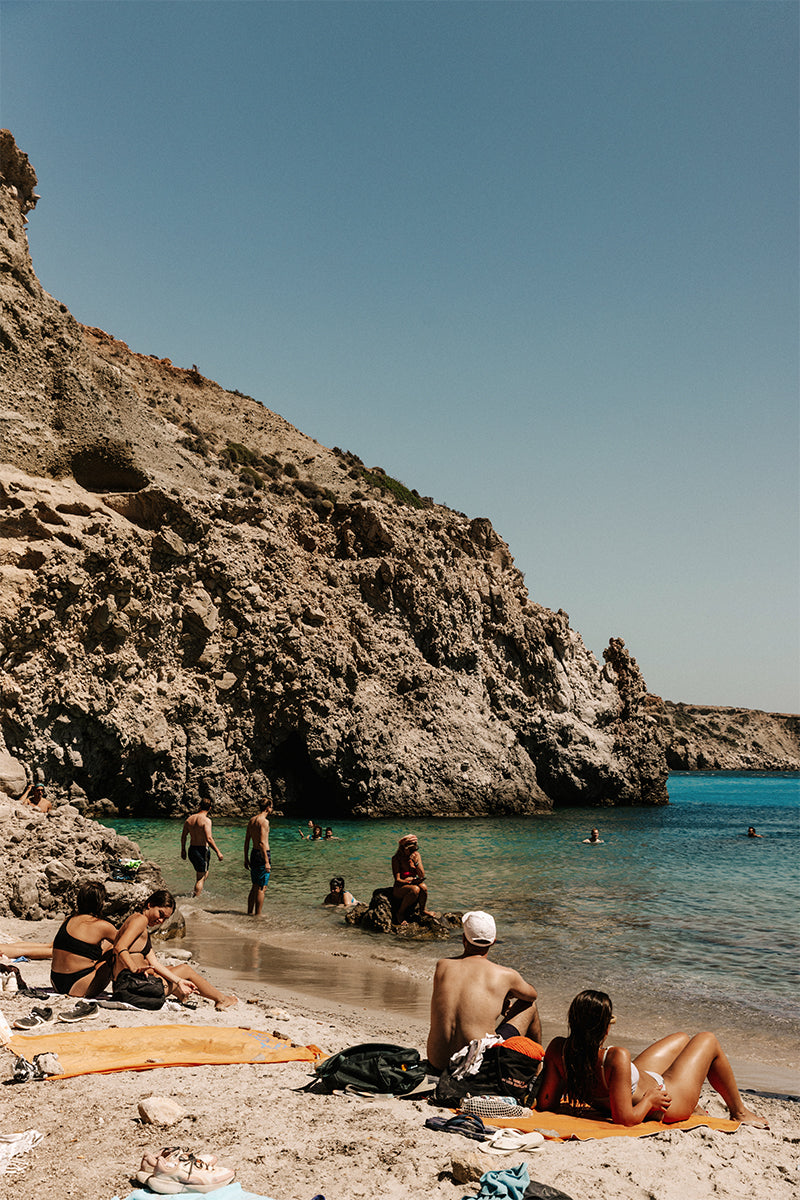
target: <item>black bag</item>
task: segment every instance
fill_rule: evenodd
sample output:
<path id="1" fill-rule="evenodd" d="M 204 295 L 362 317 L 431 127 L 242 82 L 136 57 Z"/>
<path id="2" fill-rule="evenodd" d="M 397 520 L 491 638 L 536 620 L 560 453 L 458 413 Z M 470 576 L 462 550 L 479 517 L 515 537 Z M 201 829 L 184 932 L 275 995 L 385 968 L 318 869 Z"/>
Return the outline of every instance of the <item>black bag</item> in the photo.
<path id="1" fill-rule="evenodd" d="M 389 1044 L 372 1043 L 358 1045 L 344 1050 L 323 1061 L 315 1069 L 315 1078 L 302 1090 L 329 1093 L 338 1090 L 351 1090 L 364 1092 L 403 1095 L 414 1090 L 425 1079 L 426 1069 L 417 1050 Z"/>
<path id="2" fill-rule="evenodd" d="M 541 1083 L 541 1061 L 497 1043 L 486 1050 L 477 1072 L 456 1079 L 450 1072 L 449 1067 L 442 1072 L 434 1094 L 433 1103 L 457 1107 L 465 1096 L 489 1095 L 511 1096 L 521 1105 L 530 1106 L 538 1091 Z"/>
<path id="3" fill-rule="evenodd" d="M 126 968 L 122 970 L 114 981 L 112 992 L 113 999 L 140 1008 L 153 1010 L 160 1009 L 164 1004 L 166 997 L 166 991 L 164 983 L 160 977 L 135 973 Z"/>

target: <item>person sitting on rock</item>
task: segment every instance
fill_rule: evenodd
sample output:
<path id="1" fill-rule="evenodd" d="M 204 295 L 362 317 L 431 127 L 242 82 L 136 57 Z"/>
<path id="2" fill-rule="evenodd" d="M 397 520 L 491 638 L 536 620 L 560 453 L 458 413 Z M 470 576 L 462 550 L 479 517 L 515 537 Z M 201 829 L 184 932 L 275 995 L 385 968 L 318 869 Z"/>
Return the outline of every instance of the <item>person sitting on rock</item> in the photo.
<path id="1" fill-rule="evenodd" d="M 172 995 L 183 1003 L 193 991 L 213 1001 L 217 1010 L 221 1011 L 237 1003 L 237 997 L 223 993 L 187 964 L 168 967 L 159 961 L 152 948 L 150 931 L 163 924 L 175 912 L 176 902 L 170 891 L 160 890 L 149 896 L 140 909 L 129 916 L 120 928 L 114 943 L 114 990 L 125 991 L 125 975 L 159 976 L 162 982 L 165 996 Z"/>
<path id="2" fill-rule="evenodd" d="M 395 920 L 396 925 L 404 925 L 414 917 L 438 915 L 427 910 L 428 893 L 423 865 L 418 848 L 417 835 L 409 834 L 400 839 L 397 850 L 391 861 L 394 882 L 393 887 L 393 900 L 399 903 Z"/>
<path id="3" fill-rule="evenodd" d="M 52 948 L 51 982 L 54 989 L 62 994 L 80 997 L 92 997 L 102 992 L 111 979 L 112 967 L 111 947 L 117 935 L 117 927 L 102 917 L 108 898 L 104 885 L 98 881 L 88 881 L 79 888 L 73 913 L 65 920 L 56 933 Z"/>
<path id="4" fill-rule="evenodd" d="M 345 882 L 343 876 L 332 877 L 329 883 L 330 892 L 324 899 L 323 904 L 327 906 L 349 906 L 358 903 L 354 896 L 349 891 L 345 890 Z"/>
<path id="5" fill-rule="evenodd" d="M 25 789 L 18 799 L 18 803 L 30 805 L 45 814 L 49 814 L 52 809 L 52 802 L 45 796 L 44 787 L 31 783 Z"/>

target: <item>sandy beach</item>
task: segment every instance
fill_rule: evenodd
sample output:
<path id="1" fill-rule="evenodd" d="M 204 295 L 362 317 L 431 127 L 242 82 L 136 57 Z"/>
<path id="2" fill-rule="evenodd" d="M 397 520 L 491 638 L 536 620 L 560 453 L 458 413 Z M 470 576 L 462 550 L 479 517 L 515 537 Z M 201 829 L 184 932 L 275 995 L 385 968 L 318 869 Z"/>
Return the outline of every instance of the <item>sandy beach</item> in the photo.
<path id="1" fill-rule="evenodd" d="M 170 1144 L 219 1155 L 245 1191 L 276 1200 L 309 1200 L 320 1192 L 329 1200 L 451 1198 L 477 1193 L 478 1173 L 527 1163 L 530 1178 L 559 1188 L 576 1200 L 682 1200 L 714 1196 L 718 1200 L 764 1195 L 779 1200 L 794 1198 L 800 1181 L 800 1099 L 749 1090 L 747 1103 L 770 1120 L 769 1132 L 742 1127 L 732 1135 L 701 1128 L 690 1132 L 671 1131 L 640 1139 L 622 1138 L 581 1142 L 550 1142 L 527 1154 L 498 1157 L 461 1136 L 425 1129 L 425 1118 L 436 1113 L 424 1100 L 313 1095 L 298 1090 L 312 1077 L 310 1063 L 291 1062 L 268 1065 L 166 1067 L 7 1086 L 3 1094 L 3 1133 L 37 1128 L 45 1137 L 29 1154 L 12 1161 L 25 1169 L 5 1178 L 8 1195 L 41 1200 L 128 1197 L 144 1150 Z M 313 997 L 250 979 L 231 980 L 229 973 L 198 964 L 219 986 L 235 990 L 240 1003 L 220 1014 L 205 1000 L 196 1010 L 147 1013 L 104 1009 L 98 1017 L 79 1026 L 55 1023 L 42 1032 L 187 1024 L 254 1028 L 332 1052 L 364 1041 L 383 1041 L 424 1048 L 426 1021 L 363 1008 L 329 998 Z M 142 1124 L 137 1103 L 151 1095 L 170 1097 L 187 1113 L 170 1128 Z M 32 924 L 5 919 L 4 934 L 46 940 L 55 927 L 54 921 Z M 34 1000 L 3 993 L 2 1009 L 9 1023 L 30 1011 Z M 48 983 L 48 963 L 22 964 L 25 981 L 36 987 Z M 727 1115 L 719 1098 L 708 1088 L 701 1098 L 711 1115 Z M 72 1006 L 67 998 L 55 1003 L 56 1014 Z M 6 1051 L 4 1078 L 11 1076 L 12 1058 Z M 167 959 L 172 943 L 158 953 Z"/>

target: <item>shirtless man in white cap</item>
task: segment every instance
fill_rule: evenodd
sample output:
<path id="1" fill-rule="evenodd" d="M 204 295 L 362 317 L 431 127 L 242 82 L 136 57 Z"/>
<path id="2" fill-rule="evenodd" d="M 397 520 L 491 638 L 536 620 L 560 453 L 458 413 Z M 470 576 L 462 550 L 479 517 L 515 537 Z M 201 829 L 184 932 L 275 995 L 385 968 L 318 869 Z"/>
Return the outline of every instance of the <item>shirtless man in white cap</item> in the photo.
<path id="1" fill-rule="evenodd" d="M 529 1037 L 541 1044 L 541 1024 L 536 1004 L 537 992 L 518 972 L 490 961 L 487 956 L 496 939 L 496 925 L 490 914 L 480 911 L 470 911 L 462 917 L 463 953 L 457 958 L 438 960 L 435 970 L 431 1006 L 431 1024 L 427 1045 L 427 1059 L 435 1071 L 443 1071 L 452 1055 L 471 1041 L 496 1032 L 505 1039 L 517 1036 Z"/>

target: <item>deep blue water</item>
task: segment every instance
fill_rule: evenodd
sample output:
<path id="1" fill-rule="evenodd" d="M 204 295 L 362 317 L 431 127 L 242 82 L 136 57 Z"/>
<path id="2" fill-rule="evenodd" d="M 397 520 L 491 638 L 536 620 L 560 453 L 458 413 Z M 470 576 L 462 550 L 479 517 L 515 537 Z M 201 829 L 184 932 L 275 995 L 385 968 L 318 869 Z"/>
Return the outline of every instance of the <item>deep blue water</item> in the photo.
<path id="1" fill-rule="evenodd" d="M 574 809 L 523 819 L 422 820 L 409 823 L 418 835 L 434 910 L 484 908 L 495 914 L 500 938 L 495 957 L 518 968 L 541 992 L 566 997 L 585 986 L 603 987 L 621 1005 L 665 1023 L 721 1026 L 777 1042 L 800 1039 L 800 947 L 797 936 L 800 907 L 800 775 L 787 773 L 707 773 L 674 773 L 670 778 L 670 805 L 662 808 Z M 341 841 L 311 843 L 300 839 L 296 822 L 275 818 L 271 833 L 273 868 L 263 921 L 238 927 L 264 940 L 286 925 L 361 952 L 366 934 L 344 927 L 339 916 L 319 909 L 331 875 L 344 874 L 348 888 L 361 900 L 390 882 L 389 859 L 408 824 L 395 821 L 339 822 L 334 829 Z M 202 907 L 234 920 L 243 912 L 249 880 L 242 866 L 243 822 L 214 821 L 215 836 L 226 858 L 220 865 L 214 857 Z M 125 820 L 112 823 L 139 843 L 145 857 L 156 859 L 175 894 L 189 894 L 194 874 L 179 858 L 180 824 L 175 822 Z M 429 970 L 430 960 L 443 952 L 441 944 L 403 945 L 397 951 L 412 969 Z M 581 843 L 595 824 L 605 844 L 593 846 Z M 747 839 L 747 825 L 754 825 L 763 838 Z M 366 937 L 372 951 L 386 940 Z M 235 967 L 235 937 L 231 943 L 231 965 Z"/>

